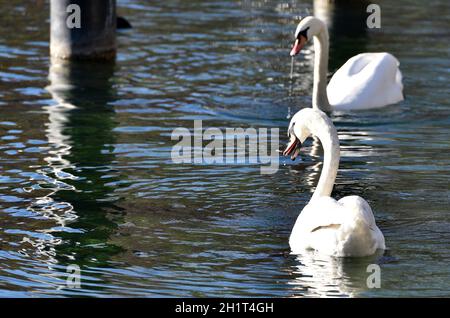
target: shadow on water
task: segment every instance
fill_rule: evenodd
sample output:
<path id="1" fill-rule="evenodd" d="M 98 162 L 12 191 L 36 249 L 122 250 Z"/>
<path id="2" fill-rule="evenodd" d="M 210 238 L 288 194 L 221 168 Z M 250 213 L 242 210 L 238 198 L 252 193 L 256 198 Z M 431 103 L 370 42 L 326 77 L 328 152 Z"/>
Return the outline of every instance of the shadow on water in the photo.
<path id="1" fill-rule="evenodd" d="M 61 244 L 55 246 L 55 257 L 60 264 L 77 264 L 81 267 L 91 265 L 100 266 L 121 249 L 107 242 L 111 234 L 115 232 L 117 224 L 113 219 L 121 217 L 121 211 L 114 204 L 112 194 L 114 189 L 109 184 L 115 181 L 114 171 L 111 166 L 115 159 L 113 152 L 115 141 L 112 131 L 116 126 L 114 109 L 108 104 L 117 98 L 111 82 L 114 73 L 115 63 L 105 63 L 75 62 L 52 60 L 49 76 L 50 84 L 47 89 L 58 104 L 46 107 L 49 117 L 49 121 L 46 132 L 49 141 L 54 147 L 45 159 L 49 163 L 44 172 L 56 179 L 60 186 L 43 200 L 50 202 L 53 206 L 66 207 L 62 219 L 61 226 L 56 233 L 62 240 Z"/>
<path id="2" fill-rule="evenodd" d="M 330 36 L 330 61 L 330 71 L 334 71 L 344 64 L 349 58 L 355 55 L 366 51 L 366 46 L 368 41 L 367 34 L 366 20 L 368 16 L 366 9 L 369 4 L 367 0 L 359 0 L 355 1 L 349 0 L 340 1 L 314 0 L 314 15 L 324 21 L 325 21 L 328 27 Z"/>

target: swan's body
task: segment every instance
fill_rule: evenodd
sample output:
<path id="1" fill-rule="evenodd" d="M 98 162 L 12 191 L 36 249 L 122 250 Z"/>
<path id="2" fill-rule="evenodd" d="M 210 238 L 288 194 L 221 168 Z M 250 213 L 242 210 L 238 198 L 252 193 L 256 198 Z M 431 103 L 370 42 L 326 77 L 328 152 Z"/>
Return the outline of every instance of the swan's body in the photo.
<path id="1" fill-rule="evenodd" d="M 297 155 L 301 143 L 311 135 L 318 137 L 324 149 L 324 162 L 321 176 L 314 194 L 299 216 L 292 231 L 289 241 L 292 253 L 300 253 L 308 248 L 324 254 L 341 257 L 346 256 L 366 256 L 374 254 L 378 249 L 385 249 L 385 241 L 382 233 L 377 226 L 370 206 L 364 199 L 358 196 L 348 196 L 337 201 L 330 197 L 338 169 L 340 152 L 338 136 L 335 127 L 325 113 L 319 110 L 306 108 L 298 112 L 291 120 L 289 131 L 291 140 L 284 154 L 288 155 L 294 153 L 293 158 Z"/>
<path id="2" fill-rule="evenodd" d="M 310 37 L 314 38 L 315 57 L 314 64 L 313 108 L 318 108 L 325 111 L 334 110 L 368 109 L 381 107 L 403 101 L 403 92 L 402 77 L 399 67 L 399 62 L 394 56 L 388 53 L 361 53 L 351 58 L 339 69 L 335 73 L 327 86 L 329 39 L 327 27 L 321 20 L 314 17 L 305 17 L 299 24 L 296 31 L 296 42 L 291 52 L 291 56 L 297 55 Z"/>
<path id="3" fill-rule="evenodd" d="M 327 87 L 327 93 L 331 107 L 342 110 L 361 109 L 375 108 L 397 103 L 403 100 L 402 87 L 402 76 L 398 67 L 399 63 L 395 57 L 388 53 L 363 53 L 349 59 L 334 75 L 331 79 Z"/>
<path id="4" fill-rule="evenodd" d="M 313 200 L 303 209 L 296 222 L 291 234 L 289 242 L 293 253 L 299 254 L 306 249 L 313 249 L 323 254 L 337 256 L 341 257 L 346 256 L 365 256 L 374 254 L 379 249 L 385 249 L 384 236 L 375 224 L 375 220 L 370 207 L 364 199 L 358 196 L 348 196 L 337 201 L 330 197 L 325 196 L 318 199 Z"/>

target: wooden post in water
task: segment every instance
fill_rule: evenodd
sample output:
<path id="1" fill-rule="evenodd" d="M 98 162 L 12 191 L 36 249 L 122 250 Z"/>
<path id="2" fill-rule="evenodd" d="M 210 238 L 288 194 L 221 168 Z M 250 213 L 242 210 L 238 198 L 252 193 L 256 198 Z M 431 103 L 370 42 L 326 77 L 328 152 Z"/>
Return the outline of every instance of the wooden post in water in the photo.
<path id="1" fill-rule="evenodd" d="M 50 4 L 51 10 L 51 21 L 50 52 L 53 57 L 68 59 L 101 59 L 110 60 L 115 58 L 116 52 L 116 0 L 51 0 Z"/>

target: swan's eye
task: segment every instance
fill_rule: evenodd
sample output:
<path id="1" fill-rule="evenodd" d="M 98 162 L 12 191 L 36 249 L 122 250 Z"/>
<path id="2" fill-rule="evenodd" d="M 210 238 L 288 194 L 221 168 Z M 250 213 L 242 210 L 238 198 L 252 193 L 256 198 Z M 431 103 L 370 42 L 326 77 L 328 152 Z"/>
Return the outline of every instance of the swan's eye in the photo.
<path id="1" fill-rule="evenodd" d="M 300 36 L 303 36 L 307 41 L 308 39 L 307 32 L 309 29 L 309 27 L 306 28 L 298 33 L 297 38 L 298 39 L 300 40 Z"/>
<path id="2" fill-rule="evenodd" d="M 290 137 L 291 137 L 291 134 L 293 134 L 293 130 L 295 123 L 296 122 L 292 123 L 291 127 L 288 129 L 287 136 Z"/>

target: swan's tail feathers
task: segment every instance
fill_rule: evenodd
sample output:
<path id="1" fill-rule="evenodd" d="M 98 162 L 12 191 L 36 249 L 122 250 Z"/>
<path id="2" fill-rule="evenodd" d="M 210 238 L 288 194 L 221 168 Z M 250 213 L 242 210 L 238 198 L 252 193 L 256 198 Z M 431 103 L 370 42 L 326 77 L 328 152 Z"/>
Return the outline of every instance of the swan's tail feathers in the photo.
<path id="1" fill-rule="evenodd" d="M 390 75 L 390 81 L 388 77 L 385 83 L 391 83 L 384 93 L 386 97 L 386 105 L 395 104 L 404 100 L 403 91 L 402 74 L 399 68 L 400 64 L 399 60 L 393 55 L 389 53 L 382 53 L 381 57 L 385 66 L 383 68 L 388 75 L 390 69 L 396 73 Z"/>
<path id="2" fill-rule="evenodd" d="M 396 103 L 404 100 L 403 88 L 402 77 L 403 79 L 400 69 L 397 69 L 395 81 L 397 85 L 398 93 L 398 101 L 394 102 Z"/>

